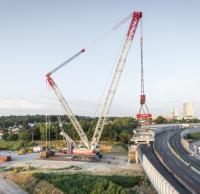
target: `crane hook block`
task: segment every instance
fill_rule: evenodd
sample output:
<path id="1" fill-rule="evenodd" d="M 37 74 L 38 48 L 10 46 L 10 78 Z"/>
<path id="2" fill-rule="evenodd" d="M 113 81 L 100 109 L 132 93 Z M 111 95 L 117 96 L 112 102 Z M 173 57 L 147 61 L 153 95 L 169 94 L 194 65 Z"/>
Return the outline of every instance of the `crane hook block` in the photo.
<path id="1" fill-rule="evenodd" d="M 141 95 L 140 96 L 140 103 L 141 105 L 145 104 L 146 98 L 147 97 L 143 94 Z"/>

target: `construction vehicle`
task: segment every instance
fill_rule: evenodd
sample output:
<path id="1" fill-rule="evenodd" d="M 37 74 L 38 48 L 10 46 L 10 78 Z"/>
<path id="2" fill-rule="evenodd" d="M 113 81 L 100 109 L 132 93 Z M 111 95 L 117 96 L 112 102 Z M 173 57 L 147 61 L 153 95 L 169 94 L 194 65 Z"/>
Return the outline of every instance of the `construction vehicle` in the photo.
<path id="1" fill-rule="evenodd" d="M 54 152 L 50 150 L 44 150 L 46 151 L 41 151 L 40 153 L 40 157 L 41 159 L 45 159 L 51 156 L 54 156 L 55 152 Z"/>
<path id="2" fill-rule="evenodd" d="M 17 153 L 18 155 L 22 155 L 26 154 L 26 152 L 25 148 L 22 148 L 18 150 Z"/>
<path id="3" fill-rule="evenodd" d="M 104 127 L 106 123 L 107 117 L 117 88 L 121 75 L 131 44 L 137 28 L 139 22 L 142 17 L 142 12 L 135 11 L 130 15 L 131 19 L 130 25 L 127 34 L 120 56 L 118 60 L 114 74 L 111 83 L 101 110 L 99 118 L 91 141 L 90 143 L 88 139 L 80 124 L 79 123 L 66 100 L 61 93 L 57 85 L 53 79 L 52 75 L 59 70 L 68 63 L 82 54 L 87 50 L 83 49 L 78 52 L 70 58 L 60 65 L 48 73 L 46 74 L 46 78 L 49 85 L 53 90 L 55 94 L 60 102 L 68 117 L 79 136 L 81 141 L 81 145 L 76 145 L 75 143 L 63 129 L 60 134 L 66 139 L 68 143 L 72 145 L 72 149 L 71 153 L 81 155 L 92 155 L 99 154 L 100 147 L 99 143 Z M 115 29 L 124 22 L 128 20 L 126 18 L 115 27 Z M 60 126 L 62 128 L 61 123 Z"/>
<path id="4" fill-rule="evenodd" d="M 3 162 L 7 162 L 11 161 L 11 156 L 0 156 L 0 163 Z"/>

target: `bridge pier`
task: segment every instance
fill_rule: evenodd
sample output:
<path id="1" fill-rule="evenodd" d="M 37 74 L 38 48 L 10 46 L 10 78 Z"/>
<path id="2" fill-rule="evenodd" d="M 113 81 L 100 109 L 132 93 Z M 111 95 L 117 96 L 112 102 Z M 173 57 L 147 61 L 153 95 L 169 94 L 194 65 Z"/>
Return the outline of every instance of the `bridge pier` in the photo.
<path id="1" fill-rule="evenodd" d="M 139 148 L 141 144 L 146 144 L 150 146 L 150 145 L 154 140 L 155 133 L 148 127 L 150 126 L 142 126 L 141 128 L 137 128 L 139 129 L 133 131 L 134 133 L 134 134 L 130 141 L 133 143 L 129 148 L 129 161 L 134 161 L 135 163 L 139 163 Z"/>

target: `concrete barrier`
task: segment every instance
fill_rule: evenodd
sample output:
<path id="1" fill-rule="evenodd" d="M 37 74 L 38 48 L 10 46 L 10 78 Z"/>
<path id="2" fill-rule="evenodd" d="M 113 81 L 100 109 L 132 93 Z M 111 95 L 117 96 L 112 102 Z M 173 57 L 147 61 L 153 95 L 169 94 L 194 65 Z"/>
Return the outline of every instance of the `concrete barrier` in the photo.
<path id="1" fill-rule="evenodd" d="M 181 144 L 186 151 L 191 154 L 194 155 L 194 152 L 191 150 L 189 144 L 190 146 L 189 142 L 182 137 L 181 136 L 181 141 L 180 139 Z"/>
<path id="2" fill-rule="evenodd" d="M 190 191 L 191 191 L 192 194 L 194 192 L 190 189 L 192 188 L 189 188 L 187 184 L 186 185 L 184 181 L 182 181 L 182 180 L 179 176 L 175 175 L 177 174 L 175 173 L 166 165 L 164 161 L 160 155 L 155 149 L 156 148 L 153 148 L 155 153 L 157 157 L 166 169 L 172 174 L 173 174 L 176 179 Z"/>
<path id="3" fill-rule="evenodd" d="M 149 179 L 156 190 L 159 194 L 178 194 L 179 192 L 165 179 L 153 165 L 144 154 L 143 154 L 140 149 L 140 153 L 139 157 L 142 165 Z"/>
<path id="4" fill-rule="evenodd" d="M 200 171 L 194 167 L 189 163 L 184 160 L 180 155 L 179 156 L 177 152 L 176 154 L 176 152 L 169 143 L 168 141 L 167 144 L 170 150 L 174 155 L 175 156 L 180 160 L 186 165 L 192 169 L 192 170 L 200 175 Z"/>
<path id="5" fill-rule="evenodd" d="M 185 138 L 188 134 L 200 132 L 200 128 L 198 127 L 195 128 L 187 129 L 181 132 L 181 143 L 184 149 L 189 153 L 193 155 L 195 154 L 193 150 L 191 149 L 190 148 L 190 144 L 189 143 Z"/>

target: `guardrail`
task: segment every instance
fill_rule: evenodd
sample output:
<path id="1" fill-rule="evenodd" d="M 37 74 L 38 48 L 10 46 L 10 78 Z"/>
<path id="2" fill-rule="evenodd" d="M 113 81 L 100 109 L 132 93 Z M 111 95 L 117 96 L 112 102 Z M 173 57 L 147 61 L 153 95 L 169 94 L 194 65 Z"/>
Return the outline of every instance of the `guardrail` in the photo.
<path id="1" fill-rule="evenodd" d="M 181 143 L 185 150 L 191 154 L 191 155 L 195 156 L 195 153 L 191 148 L 189 143 L 186 139 L 185 141 L 185 136 L 186 138 L 187 134 L 193 133 L 200 132 L 200 128 L 198 126 L 197 128 L 193 128 L 187 129 L 181 132 Z"/>
<path id="2" fill-rule="evenodd" d="M 179 192 L 164 178 L 154 166 L 148 159 L 142 151 L 140 150 L 139 154 L 139 158 L 142 165 L 149 179 L 158 193 L 161 194 L 178 194 Z"/>
<path id="3" fill-rule="evenodd" d="M 200 171 L 194 167 L 189 163 L 185 161 L 182 157 L 178 155 L 174 149 L 172 147 L 168 141 L 167 144 L 167 145 L 172 153 L 180 160 L 187 166 L 191 168 L 192 170 L 200 175 Z"/>
<path id="4" fill-rule="evenodd" d="M 162 157 L 156 150 L 154 146 L 153 145 L 153 149 L 157 157 L 165 168 L 170 172 L 171 172 L 176 179 L 181 183 L 190 191 L 191 191 L 192 194 L 194 192 L 190 190 L 192 189 L 191 188 L 190 189 L 186 183 L 185 185 L 185 182 L 180 179 L 182 178 L 178 178 L 180 177 L 176 175 L 165 163 Z"/>
<path id="5" fill-rule="evenodd" d="M 184 128 L 182 129 L 187 128 L 200 128 L 200 123 L 183 123 L 179 124 L 162 124 L 150 125 L 149 127 L 156 132 L 161 132 L 169 129 L 169 128 L 171 129 Z"/>
<path id="6" fill-rule="evenodd" d="M 156 190 L 159 194 L 178 194 L 179 192 L 165 179 L 155 167 L 141 150 L 140 148 L 139 151 L 139 159 L 142 165 L 144 170 L 150 181 Z M 200 128 L 200 123 L 193 123 L 189 124 L 171 124 L 153 125 L 149 127 L 155 131 L 155 133 L 159 133 L 164 131 L 167 130 L 171 130 L 179 128 L 187 128 L 192 127 L 190 128 L 196 127 Z M 175 174 L 174 176 L 187 188 L 188 188 Z M 167 168 L 169 171 L 170 172 L 173 174 L 170 169 Z M 166 169 L 167 166 L 165 165 L 164 165 Z M 157 157 L 159 157 L 158 155 L 157 153 Z M 195 130 L 197 129 L 192 129 Z M 161 160 L 162 162 L 162 157 Z"/>
<path id="7" fill-rule="evenodd" d="M 192 129 L 187 129 L 181 132 L 181 137 L 183 138 L 188 134 L 193 133 L 200 132 L 200 128 L 190 128 Z M 197 126 L 196 125 L 196 127 L 197 127 Z M 199 127 L 200 127 L 200 126 L 199 125 Z"/>

